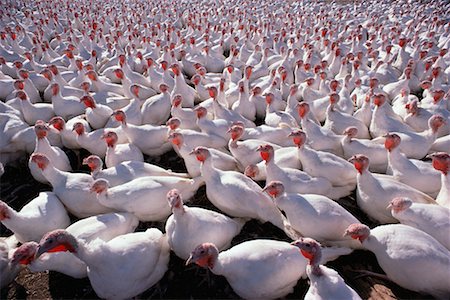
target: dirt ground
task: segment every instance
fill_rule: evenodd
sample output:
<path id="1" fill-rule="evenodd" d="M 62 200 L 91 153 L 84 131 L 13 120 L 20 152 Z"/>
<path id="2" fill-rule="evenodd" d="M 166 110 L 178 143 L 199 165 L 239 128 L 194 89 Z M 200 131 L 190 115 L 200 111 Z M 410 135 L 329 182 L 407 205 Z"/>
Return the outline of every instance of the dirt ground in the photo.
<path id="1" fill-rule="evenodd" d="M 206 270 L 193 265 L 185 267 L 185 262 L 177 257 L 172 253 L 170 260 L 169 270 L 158 284 L 135 298 L 142 299 L 230 299 L 239 298 L 233 291 L 224 277 L 217 276 Z M 1 291 L 1 299 L 96 299 L 97 297 L 90 285 L 88 279 L 74 279 L 56 272 L 32 273 L 25 269 L 20 272 L 15 281 Z M 356 251 L 349 255 L 341 257 L 327 265 L 337 270 L 350 286 L 354 288 L 363 299 L 426 299 L 426 295 L 421 295 L 404 289 L 391 282 L 368 276 L 360 276 L 359 270 L 367 270 L 382 273 L 374 255 L 367 251 Z M 50 191 L 51 187 L 35 181 L 28 170 L 26 157 L 12 166 L 6 166 L 4 175 L 0 179 L 0 198 L 18 210 L 41 191 Z M 254 220 L 247 223 L 240 234 L 233 239 L 232 246 L 247 240 L 258 238 L 267 238 L 279 240 L 288 240 L 282 231 L 268 223 L 264 224 Z M 175 152 L 171 151 L 157 160 L 147 157 L 146 161 L 177 171 L 185 171 L 183 161 L 176 156 Z M 372 222 L 356 207 L 354 197 L 347 197 L 338 202 L 355 215 L 358 219 L 372 227 L 377 225 Z M 79 163 L 88 153 L 84 151 L 78 154 L 70 150 L 66 150 L 74 169 L 83 172 L 89 171 Z M 205 187 L 201 187 L 190 204 L 216 210 L 206 198 Z M 289 299 L 302 299 L 308 288 L 307 280 L 302 279 L 298 283 L 294 292 L 285 298 Z M 155 227 L 164 230 L 164 223 L 143 223 L 139 225 L 138 230 L 144 230 L 149 227 Z M 11 233 L 1 224 L 0 232 L 3 237 Z"/>

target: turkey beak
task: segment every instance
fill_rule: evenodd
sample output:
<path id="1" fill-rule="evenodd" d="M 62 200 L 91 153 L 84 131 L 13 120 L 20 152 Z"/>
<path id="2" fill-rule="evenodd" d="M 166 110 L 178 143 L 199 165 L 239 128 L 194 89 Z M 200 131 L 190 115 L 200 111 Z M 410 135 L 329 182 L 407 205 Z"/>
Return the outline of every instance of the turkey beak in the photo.
<path id="1" fill-rule="evenodd" d="M 88 165 L 88 162 L 87 158 L 84 158 L 82 162 L 83 165 Z"/>
<path id="2" fill-rule="evenodd" d="M 35 259 L 37 259 L 43 254 L 46 252 L 47 252 L 48 248 L 47 250 L 45 246 L 44 248 L 42 245 L 39 245 L 36 252 L 35 257 Z"/>
<path id="3" fill-rule="evenodd" d="M 392 203 L 391 203 L 385 208 L 388 210 L 390 210 L 392 207 Z"/>
<path id="4" fill-rule="evenodd" d="M 193 151 L 189 152 L 189 155 L 195 155 L 195 150 L 191 150 Z"/>
<path id="5" fill-rule="evenodd" d="M 189 266 L 188 265 L 195 262 L 193 258 L 193 256 L 191 253 L 189 257 L 186 261 L 185 266 Z"/>
<path id="6" fill-rule="evenodd" d="M 298 247 L 300 247 L 299 242 L 300 244 L 300 240 L 296 240 L 298 241 L 294 241 L 290 243 L 292 245 Z"/>
<path id="7" fill-rule="evenodd" d="M 424 157 L 427 159 L 432 159 L 434 157 L 434 153 L 430 154 L 428 154 L 428 155 Z"/>
<path id="8" fill-rule="evenodd" d="M 268 186 L 266 185 L 262 190 L 262 192 L 267 192 Z"/>
<path id="9" fill-rule="evenodd" d="M 348 230 L 346 230 L 343 235 L 343 237 L 351 236 L 350 235 L 350 234 Z"/>

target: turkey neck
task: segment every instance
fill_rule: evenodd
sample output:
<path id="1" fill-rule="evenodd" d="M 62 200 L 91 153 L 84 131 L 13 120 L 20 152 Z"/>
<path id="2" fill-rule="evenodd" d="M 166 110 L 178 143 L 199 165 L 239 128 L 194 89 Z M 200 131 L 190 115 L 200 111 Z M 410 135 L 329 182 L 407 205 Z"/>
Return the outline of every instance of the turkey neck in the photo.
<path id="1" fill-rule="evenodd" d="M 125 96 L 126 96 L 131 99 L 134 99 L 134 95 L 130 93 L 130 88 L 132 84 L 129 78 L 125 75 L 124 74 L 124 78 L 121 80 L 122 82 L 123 87 Z"/>
<path id="2" fill-rule="evenodd" d="M 8 205 L 8 210 L 9 218 L 7 218 L 1 221 L 2 224 L 9 229 L 14 232 L 27 232 L 29 229 L 30 224 L 28 222 L 28 218 L 24 216 L 9 206 Z"/>
<path id="3" fill-rule="evenodd" d="M 348 135 L 344 135 L 342 139 L 342 142 L 345 144 L 351 144 L 352 140 L 352 139 L 353 138 Z"/>
<path id="4" fill-rule="evenodd" d="M 267 179 L 266 179 L 268 182 L 274 180 L 276 180 L 276 176 L 273 175 L 279 174 L 282 170 L 275 162 L 275 158 L 273 153 L 269 160 L 265 163 L 266 167 L 266 175 Z"/>
<path id="5" fill-rule="evenodd" d="M 446 207 L 450 209 L 450 171 L 446 176 L 443 172 L 441 175 L 441 189 L 439 193 L 436 198 L 436 201 L 441 205 Z"/>
<path id="6" fill-rule="evenodd" d="M 102 170 L 101 168 L 97 168 L 95 169 L 91 172 L 91 177 L 92 175 L 93 179 L 95 179 L 99 178 L 100 174 L 101 176 Z"/>
<path id="7" fill-rule="evenodd" d="M 202 176 L 207 180 L 212 179 L 212 175 L 216 173 L 217 173 L 217 169 L 214 166 L 212 157 L 209 157 L 202 162 L 200 168 Z"/>
<path id="8" fill-rule="evenodd" d="M 29 99 L 28 98 L 25 100 L 20 100 L 20 103 L 25 120 L 27 121 L 31 119 L 31 110 L 34 108 Z"/>
<path id="9" fill-rule="evenodd" d="M 316 128 L 315 131 L 316 131 L 321 128 L 319 122 L 318 124 L 313 114 L 310 110 L 302 119 L 301 117 L 301 125 L 306 134 L 308 130 L 314 130 L 314 128 Z"/>
<path id="10" fill-rule="evenodd" d="M 319 277 L 323 275 L 323 273 L 320 267 L 319 262 L 310 262 L 312 263 L 308 265 L 307 268 L 308 273 L 311 274 L 310 277 Z"/>
<path id="11" fill-rule="evenodd" d="M 103 257 L 107 257 L 108 255 L 109 249 L 104 241 L 98 238 L 90 242 L 89 244 L 84 241 L 80 239 L 76 238 L 77 243 L 77 247 L 76 251 L 72 253 L 74 255 L 88 266 L 98 265 L 103 263 L 97 259 Z M 96 253 L 101 253 L 100 257 L 94 254 Z M 98 248 L 102 248 L 101 250 Z"/>
<path id="12" fill-rule="evenodd" d="M 60 169 L 55 168 L 53 164 L 50 162 L 47 166 L 42 172 L 43 176 L 47 179 L 54 189 L 59 185 L 63 185 L 67 178 L 66 174 L 64 173 L 67 173 L 59 170 Z"/>
<path id="13" fill-rule="evenodd" d="M 54 74 L 55 81 L 59 84 L 62 89 L 63 86 L 67 86 L 68 84 L 63 78 L 60 73 L 59 71 L 55 76 Z"/>
<path id="14" fill-rule="evenodd" d="M 221 116 L 223 115 L 223 111 L 226 109 L 218 100 L 216 95 L 216 99 L 213 100 L 213 108 L 214 114 L 217 118 L 217 116 Z"/>
<path id="15" fill-rule="evenodd" d="M 177 222 L 183 222 L 184 218 L 183 217 L 188 210 L 189 208 L 184 205 L 179 206 L 181 207 L 176 208 L 176 207 L 172 209 L 172 212 L 175 220 L 177 220 Z"/>
<path id="16" fill-rule="evenodd" d="M 183 88 L 187 87 L 187 85 L 183 76 L 180 70 L 180 74 L 177 76 L 175 76 L 175 83 L 178 87 Z"/>
<path id="17" fill-rule="evenodd" d="M 358 171 L 357 176 L 357 189 L 360 193 L 363 189 L 365 191 L 369 190 L 370 191 L 374 191 L 376 192 L 370 192 L 367 194 L 372 194 L 377 193 L 376 191 L 382 189 L 381 185 L 379 183 L 373 175 L 373 174 L 368 171 L 369 170 L 364 170 L 361 175 Z"/>
<path id="18" fill-rule="evenodd" d="M 36 138 L 36 144 L 34 152 L 38 152 L 49 153 L 49 152 L 53 154 L 54 152 L 47 138 L 48 137 L 46 137 L 39 139 L 40 138 Z"/>
<path id="19" fill-rule="evenodd" d="M 401 169 L 401 166 L 410 165 L 411 163 L 407 157 L 403 154 L 402 154 L 398 148 L 399 147 L 397 147 L 388 152 L 388 167 L 392 172 L 395 177 L 395 170 L 397 170 Z"/>
<path id="20" fill-rule="evenodd" d="M 316 152 L 310 149 L 304 145 L 302 145 L 302 146 L 298 148 L 297 154 L 298 158 L 302 164 L 306 163 L 306 167 L 304 164 L 304 168 L 312 168 L 316 167 L 315 163 L 317 162 L 313 161 L 319 159 Z"/>
<path id="21" fill-rule="evenodd" d="M 202 117 L 197 120 L 197 124 L 202 130 L 206 131 L 208 131 L 203 129 L 214 128 L 215 125 L 214 122 L 206 117 Z"/>
<path id="22" fill-rule="evenodd" d="M 295 95 L 289 95 L 287 99 L 287 107 L 288 107 L 293 110 L 295 111 L 296 107 L 296 106 L 298 103 L 297 99 L 296 99 Z"/>

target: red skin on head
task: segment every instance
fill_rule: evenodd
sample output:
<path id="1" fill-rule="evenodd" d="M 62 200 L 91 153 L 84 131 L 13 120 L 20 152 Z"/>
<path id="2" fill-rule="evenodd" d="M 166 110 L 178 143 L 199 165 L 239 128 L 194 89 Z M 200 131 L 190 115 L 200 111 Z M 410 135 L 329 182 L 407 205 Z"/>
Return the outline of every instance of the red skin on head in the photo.
<path id="1" fill-rule="evenodd" d="M 56 66 L 55 65 L 51 65 L 50 64 L 49 69 L 54 75 L 57 75 L 59 72 Z"/>
<path id="2" fill-rule="evenodd" d="M 173 65 L 171 68 L 175 75 L 175 76 L 179 76 L 180 75 L 180 71 L 178 66 L 177 65 Z"/>
<path id="3" fill-rule="evenodd" d="M 310 262 L 314 260 L 314 256 L 313 254 L 302 249 L 300 249 L 300 251 L 305 258 L 309 259 L 310 263 L 309 261 L 310 265 L 312 263 Z"/>
<path id="4" fill-rule="evenodd" d="M 23 244 L 18 248 L 16 250 L 13 255 L 12 261 L 10 262 L 14 263 L 18 263 L 22 265 L 28 265 L 30 264 L 34 261 L 35 257 L 36 249 L 37 251 L 38 244 L 34 242 L 28 242 L 24 244 Z"/>
<path id="5" fill-rule="evenodd" d="M 34 128 L 36 135 L 38 138 L 39 139 L 45 138 L 47 135 L 48 128 L 45 123 L 41 120 L 37 120 L 39 121 L 36 121 Z"/>
<path id="6" fill-rule="evenodd" d="M 260 154 L 261 158 L 265 161 L 268 162 L 270 159 L 270 153 L 265 151 L 261 151 Z"/>
<path id="7" fill-rule="evenodd" d="M 175 97 L 173 100 L 173 105 L 174 107 L 178 107 L 180 106 L 182 102 L 182 98 L 180 97 Z"/>
<path id="8" fill-rule="evenodd" d="M 14 87 L 18 90 L 23 90 L 24 88 L 24 82 L 21 80 L 16 80 L 14 83 Z"/>
<path id="9" fill-rule="evenodd" d="M 2 221 L 10 218 L 9 209 L 5 203 L 1 201 L 0 202 L 0 221 Z"/>
<path id="10" fill-rule="evenodd" d="M 249 79 L 252 73 L 252 67 L 249 66 L 245 68 L 245 70 L 246 78 Z"/>
<path id="11" fill-rule="evenodd" d="M 73 129 L 78 135 L 82 135 L 83 134 L 85 130 L 83 124 L 81 123 L 75 123 L 73 128 L 75 129 Z"/>
<path id="12" fill-rule="evenodd" d="M 302 103 L 298 105 L 298 112 L 300 117 L 303 118 L 304 118 L 309 111 L 309 105 L 305 103 Z"/>
<path id="13" fill-rule="evenodd" d="M 62 131 L 64 128 L 64 120 L 62 118 L 58 117 L 54 117 L 49 121 L 49 125 L 52 126 L 59 131 Z"/>
<path id="14" fill-rule="evenodd" d="M 228 130 L 230 134 L 232 140 L 235 141 L 239 139 L 242 135 L 243 131 L 243 128 L 240 126 L 235 126 L 237 125 L 233 126 Z"/>
<path id="15" fill-rule="evenodd" d="M 139 86 L 136 85 L 132 85 L 130 89 L 133 94 L 137 97 L 139 97 Z"/>
<path id="16" fill-rule="evenodd" d="M 57 95 L 59 91 L 59 85 L 55 83 L 55 84 L 52 85 L 52 92 L 53 96 Z"/>
<path id="17" fill-rule="evenodd" d="M 16 97 L 22 100 L 27 100 L 27 96 L 23 91 L 19 91 L 16 93 Z"/>
<path id="18" fill-rule="evenodd" d="M 381 106 L 383 105 L 385 101 L 385 97 L 383 96 L 375 96 L 373 101 L 376 106 Z"/>
<path id="19" fill-rule="evenodd" d="M 74 57 L 73 52 L 69 50 L 67 50 L 66 49 L 65 54 L 69 59 L 73 59 Z"/>
<path id="20" fill-rule="evenodd" d="M 46 252 L 50 253 L 59 252 L 63 252 L 67 251 L 71 252 L 75 252 L 75 250 L 71 244 L 67 243 L 64 243 L 54 247 L 47 251 Z"/>
<path id="21" fill-rule="evenodd" d="M 201 154 L 197 154 L 196 157 L 197 160 L 201 162 L 204 162 L 206 158 L 202 155 Z"/>
<path id="22" fill-rule="evenodd" d="M 80 102 L 83 102 L 86 107 L 91 108 L 96 108 L 96 106 L 95 102 L 93 98 L 89 96 L 83 96 L 80 100 Z"/>
<path id="23" fill-rule="evenodd" d="M 213 88 L 209 88 L 208 91 L 211 98 L 215 99 L 217 93 L 217 89 Z"/>
<path id="24" fill-rule="evenodd" d="M 430 123 L 433 133 L 436 133 L 438 129 L 446 123 L 445 119 L 441 116 L 439 115 L 433 115 L 430 119 Z"/>
<path id="25" fill-rule="evenodd" d="M 97 77 L 94 71 L 88 71 L 86 74 L 90 80 L 95 81 L 97 80 Z"/>
<path id="26" fill-rule="evenodd" d="M 394 134 L 388 134 L 386 137 L 385 143 L 384 144 L 386 149 L 390 152 L 397 147 L 400 143 L 400 138 L 398 135 Z"/>
<path id="27" fill-rule="evenodd" d="M 120 56 L 119 54 L 119 63 L 122 67 L 125 62 L 125 55 L 121 54 Z"/>
<path id="28" fill-rule="evenodd" d="M 438 103 L 443 97 L 445 93 L 445 92 L 441 90 L 436 90 L 438 91 L 434 91 L 433 96 L 433 101 L 436 103 Z"/>
<path id="29" fill-rule="evenodd" d="M 272 95 L 274 94 L 269 93 L 265 95 L 265 98 L 266 104 L 270 105 L 273 101 L 274 96 Z"/>
<path id="30" fill-rule="evenodd" d="M 339 84 L 337 80 L 332 80 L 330 83 L 330 87 L 332 91 L 336 91 L 337 89 Z"/>
<path id="31" fill-rule="evenodd" d="M 161 83 L 160 88 L 161 93 L 164 93 L 168 91 L 168 86 L 166 84 L 162 84 Z"/>
<path id="32" fill-rule="evenodd" d="M 270 188 L 266 189 L 267 193 L 271 196 L 273 197 L 277 197 L 278 195 L 278 193 L 276 189 L 274 188 Z"/>
<path id="33" fill-rule="evenodd" d="M 195 86 L 197 86 L 200 82 L 201 79 L 199 75 L 195 75 L 192 77 L 192 81 Z"/>
<path id="34" fill-rule="evenodd" d="M 34 154 L 31 156 L 31 160 L 35 163 L 37 164 L 38 168 L 39 168 L 42 170 L 43 170 L 47 167 L 48 163 L 49 163 L 48 158 L 41 154 Z"/>
<path id="35" fill-rule="evenodd" d="M 200 266 L 205 268 L 207 267 L 211 268 L 213 267 L 213 263 L 212 258 L 211 256 L 204 256 L 200 258 L 196 261 L 196 264 Z"/>
<path id="36" fill-rule="evenodd" d="M 246 167 L 244 173 L 247 177 L 254 178 L 256 175 L 256 166 L 254 165 L 250 165 Z"/>
<path id="37" fill-rule="evenodd" d="M 23 78 L 25 80 L 29 78 L 29 72 L 26 70 L 20 70 L 19 72 L 19 76 Z"/>
<path id="38" fill-rule="evenodd" d="M 362 155 L 358 155 L 351 157 L 348 161 L 354 165 L 356 170 L 361 174 L 367 169 L 369 163 L 368 158 Z"/>
<path id="39" fill-rule="evenodd" d="M 351 236 L 352 239 L 357 239 L 361 242 L 363 242 L 370 234 L 370 229 L 367 233 L 366 231 L 367 227 L 365 225 L 359 224 L 351 224 L 346 230 L 344 235 L 348 235 Z"/>
<path id="40" fill-rule="evenodd" d="M 201 118 L 206 116 L 207 115 L 207 111 L 206 109 L 202 107 L 197 107 L 199 108 L 195 109 L 197 117 L 198 118 L 200 119 Z"/>
<path id="41" fill-rule="evenodd" d="M 125 118 L 125 116 L 123 112 L 124 111 L 117 110 L 119 111 L 114 112 L 113 114 L 116 120 L 120 122 L 124 122 Z"/>
<path id="42" fill-rule="evenodd" d="M 122 79 L 124 78 L 124 74 L 122 70 L 120 69 L 116 69 L 114 72 L 117 78 Z"/>
<path id="43" fill-rule="evenodd" d="M 450 155 L 444 152 L 440 152 L 442 153 L 437 153 L 433 155 L 432 164 L 434 168 L 435 169 L 441 171 L 444 175 L 448 175 L 448 174 L 450 167 Z"/>
<path id="44" fill-rule="evenodd" d="M 23 65 L 22 62 L 18 61 L 15 61 L 14 64 L 14 66 L 18 69 L 22 68 Z"/>
<path id="45" fill-rule="evenodd" d="M 108 147 L 114 147 L 117 141 L 116 137 L 111 133 L 113 132 L 108 132 L 102 137 L 105 141 Z"/>
<path id="46" fill-rule="evenodd" d="M 242 93 L 244 92 L 244 86 L 243 82 L 240 82 L 239 85 L 239 92 Z"/>
<path id="47" fill-rule="evenodd" d="M 83 164 L 87 165 L 90 169 L 91 172 L 95 170 L 97 167 L 96 163 L 91 159 L 88 158 L 83 161 Z"/>
<path id="48" fill-rule="evenodd" d="M 180 124 L 181 123 L 179 119 L 175 118 L 172 118 L 168 120 L 166 124 L 171 130 L 177 130 L 175 129 L 179 128 Z"/>
<path id="49" fill-rule="evenodd" d="M 182 143 L 180 139 L 177 135 L 172 135 L 171 134 L 170 139 L 172 143 L 173 144 L 179 147 L 180 147 Z"/>
<path id="50" fill-rule="evenodd" d="M 292 137 L 294 144 L 298 146 L 296 147 L 302 147 L 306 140 L 306 134 L 303 132 L 299 130 L 298 131 L 294 131 L 289 134 L 290 137 Z"/>

